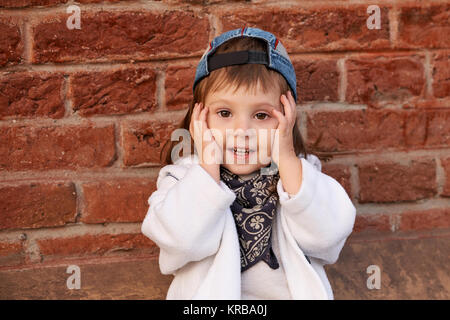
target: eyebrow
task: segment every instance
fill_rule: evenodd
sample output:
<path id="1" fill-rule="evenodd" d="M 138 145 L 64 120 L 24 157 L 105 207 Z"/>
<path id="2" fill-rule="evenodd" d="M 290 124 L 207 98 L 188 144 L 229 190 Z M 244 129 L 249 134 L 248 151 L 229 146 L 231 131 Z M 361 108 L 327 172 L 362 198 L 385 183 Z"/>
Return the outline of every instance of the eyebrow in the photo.
<path id="1" fill-rule="evenodd" d="M 267 102 L 260 102 L 252 105 L 252 106 L 256 107 L 265 106 L 271 106 L 269 107 L 276 108 L 273 105 Z M 223 103 L 224 103 L 232 105 L 231 101 L 229 101 L 225 99 L 217 99 L 210 103 L 210 104 Z"/>

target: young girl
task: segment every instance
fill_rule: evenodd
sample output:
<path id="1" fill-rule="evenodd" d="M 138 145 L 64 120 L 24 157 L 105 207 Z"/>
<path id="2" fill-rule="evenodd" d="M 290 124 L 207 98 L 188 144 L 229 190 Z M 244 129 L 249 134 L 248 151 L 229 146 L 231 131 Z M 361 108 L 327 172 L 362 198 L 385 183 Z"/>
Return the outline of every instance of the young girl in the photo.
<path id="1" fill-rule="evenodd" d="M 160 247 L 159 263 L 162 274 L 173 274 L 174 278 L 167 294 L 167 299 L 334 299 L 323 265 L 335 263 L 343 246 L 353 227 L 356 210 L 342 186 L 334 179 L 322 173 L 320 160 L 314 155 L 307 153 L 297 124 L 296 109 L 297 92 L 295 71 L 284 47 L 273 34 L 256 28 L 243 28 L 226 32 L 213 40 L 199 62 L 193 87 L 194 98 L 182 126 L 189 132 L 196 151 L 172 161 L 175 142 L 170 143 L 166 156 L 166 165 L 159 172 L 156 191 L 149 198 L 149 209 L 141 228 L 142 232 Z M 278 130 L 278 139 L 273 139 L 272 130 Z M 274 167 L 272 174 L 262 173 Z"/>

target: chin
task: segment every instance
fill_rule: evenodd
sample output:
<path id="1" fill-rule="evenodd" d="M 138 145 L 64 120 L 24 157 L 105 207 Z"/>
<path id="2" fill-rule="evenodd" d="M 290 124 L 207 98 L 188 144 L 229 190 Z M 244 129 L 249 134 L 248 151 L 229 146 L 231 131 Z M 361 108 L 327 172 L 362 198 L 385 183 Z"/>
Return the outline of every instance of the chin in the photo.
<path id="1" fill-rule="evenodd" d="M 239 175 L 245 175 L 250 174 L 266 166 L 267 165 L 255 164 L 222 164 L 223 168 L 224 167 L 233 173 Z"/>
<path id="2" fill-rule="evenodd" d="M 232 165 L 228 164 L 229 165 L 223 165 L 223 167 L 224 167 L 233 173 L 239 175 L 243 175 L 250 174 L 259 169 L 258 168 L 256 165 L 236 164 Z"/>

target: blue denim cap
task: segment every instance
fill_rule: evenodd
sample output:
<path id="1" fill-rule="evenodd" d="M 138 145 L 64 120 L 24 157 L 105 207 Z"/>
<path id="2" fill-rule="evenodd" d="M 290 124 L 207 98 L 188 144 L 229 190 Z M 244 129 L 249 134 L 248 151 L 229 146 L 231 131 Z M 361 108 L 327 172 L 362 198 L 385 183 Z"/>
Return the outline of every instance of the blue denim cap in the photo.
<path id="1" fill-rule="evenodd" d="M 252 63 L 263 64 L 272 69 L 280 73 L 286 80 L 293 94 L 295 102 L 297 101 L 296 82 L 296 76 L 294 68 L 285 48 L 277 38 L 271 33 L 257 28 L 247 27 L 231 30 L 220 35 L 212 40 L 209 47 L 203 54 L 197 67 L 193 87 L 193 91 L 200 80 L 209 75 L 210 72 L 219 68 L 231 65 Z M 266 54 L 256 51 L 242 51 L 218 54 L 213 57 L 210 57 L 220 45 L 231 39 L 240 37 L 248 37 L 259 38 L 266 41 L 268 49 Z"/>

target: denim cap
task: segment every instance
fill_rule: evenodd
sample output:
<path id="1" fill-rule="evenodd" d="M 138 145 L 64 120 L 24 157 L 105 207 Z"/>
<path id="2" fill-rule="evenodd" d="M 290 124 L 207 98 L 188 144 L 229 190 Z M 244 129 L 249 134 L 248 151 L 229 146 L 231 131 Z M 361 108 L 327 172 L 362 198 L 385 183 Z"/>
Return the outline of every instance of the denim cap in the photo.
<path id="1" fill-rule="evenodd" d="M 294 100 L 297 101 L 296 82 L 296 76 L 294 68 L 285 48 L 277 38 L 271 33 L 257 28 L 247 27 L 228 31 L 213 39 L 210 44 L 209 48 L 205 51 L 198 64 L 196 71 L 193 87 L 193 91 L 200 80 L 209 75 L 210 72 L 219 68 L 231 65 L 252 63 L 263 64 L 272 69 L 280 73 L 286 80 L 293 94 Z M 251 37 L 265 40 L 267 44 L 267 54 L 257 51 L 242 51 L 218 54 L 213 57 L 210 57 L 220 45 L 231 39 L 239 37 Z"/>

